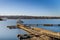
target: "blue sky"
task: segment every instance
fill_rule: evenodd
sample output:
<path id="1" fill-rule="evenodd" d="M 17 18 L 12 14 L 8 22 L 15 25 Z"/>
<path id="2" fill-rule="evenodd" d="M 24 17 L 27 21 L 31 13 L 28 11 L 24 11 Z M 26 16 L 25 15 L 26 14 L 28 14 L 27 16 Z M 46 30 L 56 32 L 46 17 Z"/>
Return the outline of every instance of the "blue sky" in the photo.
<path id="1" fill-rule="evenodd" d="M 37 16 L 60 16 L 60 0 L 0 0 L 0 15 L 24 15 Z"/>

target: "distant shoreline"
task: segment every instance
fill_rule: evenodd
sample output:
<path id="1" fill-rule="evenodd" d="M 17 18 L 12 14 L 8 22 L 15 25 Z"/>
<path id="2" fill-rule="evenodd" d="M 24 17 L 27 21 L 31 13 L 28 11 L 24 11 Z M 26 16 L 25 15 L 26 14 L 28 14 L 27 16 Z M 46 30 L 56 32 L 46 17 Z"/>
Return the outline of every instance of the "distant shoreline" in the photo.
<path id="1" fill-rule="evenodd" d="M 0 18 L 4 18 L 13 19 L 60 19 L 60 16 L 0 16 Z"/>

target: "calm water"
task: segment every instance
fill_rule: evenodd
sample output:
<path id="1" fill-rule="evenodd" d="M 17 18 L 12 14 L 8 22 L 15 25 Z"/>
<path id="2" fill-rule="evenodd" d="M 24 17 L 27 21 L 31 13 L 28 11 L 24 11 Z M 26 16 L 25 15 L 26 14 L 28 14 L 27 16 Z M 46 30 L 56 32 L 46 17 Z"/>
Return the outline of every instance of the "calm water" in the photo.
<path id="1" fill-rule="evenodd" d="M 4 21 L 0 21 L 0 40 L 18 40 L 17 36 L 16 38 L 17 34 L 25 34 L 26 32 L 20 29 L 9 29 L 5 26 L 14 25 L 16 25 L 17 20 L 7 19 L 9 20 Z M 24 24 L 60 24 L 60 19 L 22 19 L 23 22 L 24 20 Z M 50 30 L 56 32 L 60 32 L 60 26 L 52 26 L 54 27 L 50 26 L 52 27 L 39 26 L 37 27 L 42 28 L 43 28 L 47 30 Z"/>

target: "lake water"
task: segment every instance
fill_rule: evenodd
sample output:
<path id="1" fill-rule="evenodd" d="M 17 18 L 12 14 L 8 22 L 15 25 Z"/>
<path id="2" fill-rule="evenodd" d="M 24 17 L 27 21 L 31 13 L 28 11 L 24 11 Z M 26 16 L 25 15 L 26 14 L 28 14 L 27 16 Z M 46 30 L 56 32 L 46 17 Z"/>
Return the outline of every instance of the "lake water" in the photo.
<path id="1" fill-rule="evenodd" d="M 0 21 L 0 40 L 18 40 L 17 35 L 18 34 L 24 34 L 27 33 L 23 30 L 19 29 L 8 29 L 7 26 L 11 25 L 9 26 L 14 25 L 18 24 L 17 23 L 17 20 L 13 19 L 9 19 L 5 21 Z M 22 24 L 60 24 L 60 19 L 22 19 L 22 20 L 24 23 Z M 56 32 L 60 32 L 60 26 L 52 26 L 48 27 L 44 26 L 38 26 L 36 27 L 47 29 L 45 30 L 50 30 Z"/>

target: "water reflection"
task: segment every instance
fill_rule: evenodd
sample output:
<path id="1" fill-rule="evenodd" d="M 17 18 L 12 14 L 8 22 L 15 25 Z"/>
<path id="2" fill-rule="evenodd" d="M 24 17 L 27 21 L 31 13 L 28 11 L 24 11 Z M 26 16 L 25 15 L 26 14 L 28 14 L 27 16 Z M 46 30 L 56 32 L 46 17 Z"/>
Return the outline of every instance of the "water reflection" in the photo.
<path id="1" fill-rule="evenodd" d="M 27 32 L 22 31 L 24 30 L 16 29 L 8 29 L 7 26 L 12 25 L 16 25 L 16 20 L 10 20 L 10 19 L 6 21 L 0 21 L 0 40 L 19 40 L 17 38 L 17 34 L 23 34 Z"/>

